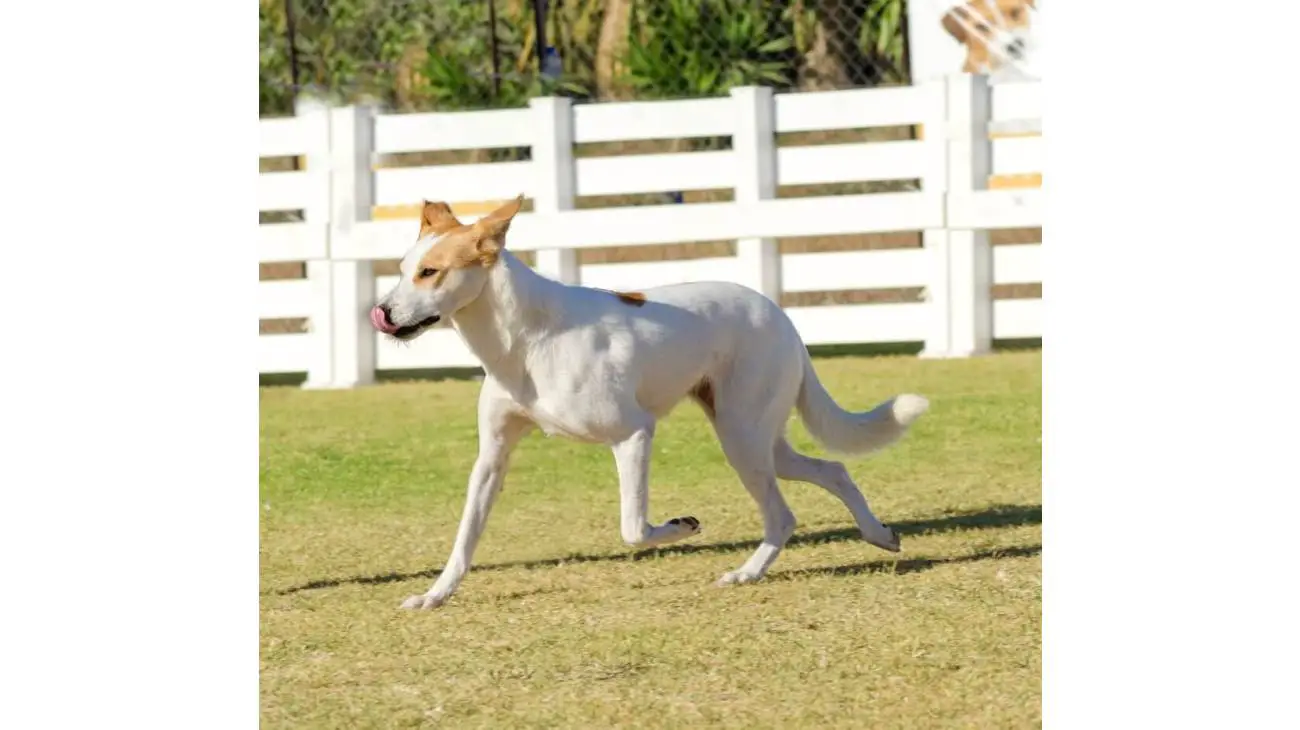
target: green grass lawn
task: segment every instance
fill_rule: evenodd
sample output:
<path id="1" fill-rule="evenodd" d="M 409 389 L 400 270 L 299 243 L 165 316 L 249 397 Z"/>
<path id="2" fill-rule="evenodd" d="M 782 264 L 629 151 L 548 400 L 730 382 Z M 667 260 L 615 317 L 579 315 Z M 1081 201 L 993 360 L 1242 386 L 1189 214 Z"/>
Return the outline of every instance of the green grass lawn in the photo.
<path id="1" fill-rule="evenodd" d="M 1041 361 L 1038 352 L 1016 352 L 963 361 L 923 361 L 912 357 L 818 358 L 817 371 L 841 405 L 859 411 L 901 391 L 929 396 L 932 407 L 903 442 L 878 455 L 846 462 L 878 516 L 903 534 L 903 552 L 895 556 L 861 542 L 846 508 L 814 484 L 781 483 L 800 527 L 763 582 L 721 589 L 713 581 L 745 560 L 763 532 L 757 508 L 727 466 L 705 417 L 688 401 L 658 427 L 651 475 L 651 520 L 694 514 L 702 522 L 702 535 L 657 551 L 633 552 L 620 540 L 617 480 L 609 449 L 532 435 L 521 444 L 469 575 L 450 602 L 432 613 L 399 611 L 402 598 L 427 590 L 450 550 L 476 450 L 475 381 L 402 382 L 337 393 L 264 386 L 261 391 L 261 698 L 263 728 L 534 727 L 560 728 L 720 726 L 724 727 L 1015 728 L 1040 727 L 1041 529 Z M 790 436 L 798 449 L 822 455 L 795 417 Z"/>

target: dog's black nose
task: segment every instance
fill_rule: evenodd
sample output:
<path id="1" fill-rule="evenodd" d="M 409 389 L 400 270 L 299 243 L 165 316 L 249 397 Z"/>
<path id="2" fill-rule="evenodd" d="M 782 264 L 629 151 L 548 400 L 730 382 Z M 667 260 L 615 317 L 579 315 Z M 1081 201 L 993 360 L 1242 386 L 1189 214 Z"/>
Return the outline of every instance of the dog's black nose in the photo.
<path id="1" fill-rule="evenodd" d="M 1014 58 L 1018 58 L 1022 55 L 1024 48 L 1024 44 L 1023 40 L 1017 39 L 1006 46 L 1007 53 Z"/>
<path id="2" fill-rule="evenodd" d="M 391 309 L 389 306 L 380 304 L 378 307 L 382 315 L 384 324 L 391 325 L 393 324 L 391 316 Z"/>

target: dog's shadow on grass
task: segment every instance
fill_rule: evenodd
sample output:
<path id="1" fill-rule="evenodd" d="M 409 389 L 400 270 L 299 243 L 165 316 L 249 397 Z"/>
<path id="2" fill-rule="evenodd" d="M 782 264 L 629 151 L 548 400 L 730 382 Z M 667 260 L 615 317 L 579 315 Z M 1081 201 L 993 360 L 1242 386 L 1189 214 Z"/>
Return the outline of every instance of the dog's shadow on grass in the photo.
<path id="1" fill-rule="evenodd" d="M 933 518 L 894 522 L 889 525 L 902 535 L 918 535 L 966 529 L 980 529 L 1041 524 L 1041 505 L 998 505 L 977 511 L 960 513 Z M 757 540 L 696 544 L 685 543 L 631 553 L 614 553 L 595 555 L 571 555 L 559 558 L 474 565 L 473 571 L 485 571 L 552 567 L 572 563 L 638 560 L 660 556 L 734 552 L 754 549 L 760 544 Z M 926 570 L 938 565 L 969 562 L 1002 557 L 1022 557 L 1040 554 L 1041 546 L 1010 548 L 951 558 L 883 560 L 847 566 L 779 572 L 771 575 L 772 579 L 788 579 L 806 575 L 851 575 L 878 572 L 901 574 Z M 273 592 L 282 595 L 309 590 L 339 587 L 345 585 L 369 585 L 437 578 L 441 569 L 317 580 Z M 787 543 L 787 548 L 801 545 L 862 540 L 856 527 L 795 534 Z"/>
<path id="2" fill-rule="evenodd" d="M 900 575 L 924 571 L 938 566 L 976 562 L 987 560 L 1007 558 L 1032 557 L 1041 554 L 1042 547 L 1039 543 L 1034 545 L 1005 548 L 996 548 L 967 555 L 929 559 L 925 558 L 892 560 L 880 560 L 850 565 L 780 571 L 769 574 L 765 579 L 775 581 L 820 576 L 846 576 L 879 573 Z"/>

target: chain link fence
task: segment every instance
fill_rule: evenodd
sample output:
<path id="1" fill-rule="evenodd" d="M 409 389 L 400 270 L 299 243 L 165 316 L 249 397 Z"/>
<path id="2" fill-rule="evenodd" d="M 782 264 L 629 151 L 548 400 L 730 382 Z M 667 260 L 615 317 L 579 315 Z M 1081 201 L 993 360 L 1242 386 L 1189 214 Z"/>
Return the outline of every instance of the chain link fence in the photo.
<path id="1" fill-rule="evenodd" d="M 784 90 L 818 90 L 908 83 L 906 0 L 542 0 L 260 0 L 260 112 L 263 117 L 290 114 L 297 90 L 311 90 L 342 103 L 370 99 L 396 111 L 426 111 L 519 106 L 537 94 L 563 94 L 583 100 L 666 99 L 721 95 L 734 86 L 760 84 Z"/>

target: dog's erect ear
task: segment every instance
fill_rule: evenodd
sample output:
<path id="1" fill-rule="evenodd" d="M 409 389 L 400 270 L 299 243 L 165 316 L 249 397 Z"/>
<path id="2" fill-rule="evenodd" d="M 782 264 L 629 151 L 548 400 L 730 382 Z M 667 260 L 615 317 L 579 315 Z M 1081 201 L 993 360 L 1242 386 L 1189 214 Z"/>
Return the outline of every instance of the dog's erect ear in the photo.
<path id="1" fill-rule="evenodd" d="M 515 215 L 519 212 L 525 197 L 521 193 L 517 198 L 504 204 L 474 223 L 474 228 L 477 240 L 476 246 L 482 256 L 485 266 L 495 262 L 496 255 L 505 244 L 505 236 Z"/>
<path id="2" fill-rule="evenodd" d="M 421 216 L 420 238 L 429 235 L 440 235 L 463 225 L 455 216 L 446 202 L 436 202 L 424 200 Z"/>
<path id="3" fill-rule="evenodd" d="M 970 12 L 964 7 L 955 7 L 944 15 L 941 21 L 942 27 L 953 37 L 960 43 L 966 44 L 968 36 L 965 24 L 970 24 Z M 961 18 L 956 17 L 961 12 Z"/>
<path id="4" fill-rule="evenodd" d="M 524 198 L 525 197 L 521 194 L 514 199 L 502 205 L 477 221 L 474 226 L 486 236 L 500 236 L 506 233 L 513 218 L 521 209 Z"/>

